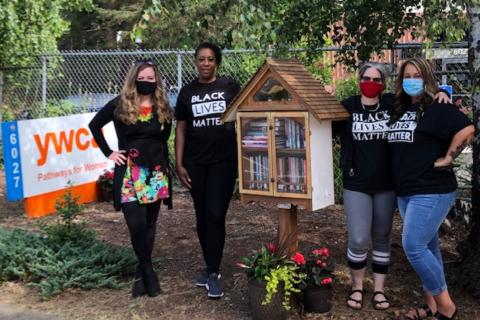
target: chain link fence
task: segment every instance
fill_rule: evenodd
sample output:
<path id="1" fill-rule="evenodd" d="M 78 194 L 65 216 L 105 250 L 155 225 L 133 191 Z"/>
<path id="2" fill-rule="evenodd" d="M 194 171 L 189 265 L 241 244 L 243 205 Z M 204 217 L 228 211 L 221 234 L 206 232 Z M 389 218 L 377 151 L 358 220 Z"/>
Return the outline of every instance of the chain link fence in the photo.
<path id="1" fill-rule="evenodd" d="M 163 77 L 167 96 L 174 108 L 180 88 L 197 77 L 193 59 L 194 51 L 153 51 L 137 50 L 135 51 L 69 51 L 47 54 L 37 57 L 30 66 L 21 68 L 9 67 L 0 68 L 0 94 L 2 121 L 42 118 L 97 111 L 120 92 L 127 72 L 136 59 L 151 59 L 156 63 Z M 384 50 L 384 55 L 373 60 L 385 63 L 391 73 L 392 81 L 396 76 L 395 72 L 404 60 L 413 57 L 425 57 L 433 60 L 438 83 L 451 91 L 453 102 L 471 114 L 472 108 L 471 91 L 471 81 L 468 66 L 467 43 L 457 43 L 447 49 L 435 48 L 427 50 L 420 44 L 398 44 L 394 50 Z M 222 65 L 218 74 L 233 78 L 243 86 L 263 62 L 255 52 L 245 50 L 241 51 L 225 50 Z M 313 75 L 321 80 L 325 75 L 325 71 L 337 79 L 357 76 L 344 66 L 335 62 L 336 48 L 324 48 L 324 61 L 320 65 L 323 71 Z M 461 173 L 461 182 L 460 196 L 464 199 L 471 199 L 471 188 L 467 185 L 470 180 L 468 167 L 471 162 L 471 153 L 466 152 L 463 157 L 465 165 Z M 342 203 L 342 184 L 341 171 L 336 164 L 335 171 L 335 186 L 337 203 Z M 339 141 L 333 142 L 335 164 L 339 162 L 340 152 Z M 301 55 L 300 50 L 288 54 L 284 58 Z M 175 158 L 171 149 L 172 163 Z M 393 80 L 390 88 L 393 92 Z"/>

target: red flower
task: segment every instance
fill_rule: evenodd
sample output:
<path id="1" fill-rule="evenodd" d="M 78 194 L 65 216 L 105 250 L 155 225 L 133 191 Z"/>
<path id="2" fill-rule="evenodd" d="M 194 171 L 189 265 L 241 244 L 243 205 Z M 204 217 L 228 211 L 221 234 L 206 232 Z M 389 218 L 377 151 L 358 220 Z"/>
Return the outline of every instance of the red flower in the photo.
<path id="1" fill-rule="evenodd" d="M 328 249 L 327 249 L 323 247 L 323 248 L 314 250 L 311 252 L 315 255 L 328 257 L 329 256 L 329 252 Z"/>
<path id="2" fill-rule="evenodd" d="M 275 248 L 274 244 L 270 244 L 266 245 L 267 248 L 270 253 L 274 253 L 275 249 Z"/>
<path id="3" fill-rule="evenodd" d="M 332 281 L 332 278 L 326 278 L 322 280 L 321 283 L 322 284 L 328 284 L 332 283 L 333 279 Z"/>
<path id="4" fill-rule="evenodd" d="M 306 262 L 303 255 L 297 252 L 296 251 L 295 255 L 296 256 L 290 259 L 292 260 L 298 264 L 306 264 Z"/>

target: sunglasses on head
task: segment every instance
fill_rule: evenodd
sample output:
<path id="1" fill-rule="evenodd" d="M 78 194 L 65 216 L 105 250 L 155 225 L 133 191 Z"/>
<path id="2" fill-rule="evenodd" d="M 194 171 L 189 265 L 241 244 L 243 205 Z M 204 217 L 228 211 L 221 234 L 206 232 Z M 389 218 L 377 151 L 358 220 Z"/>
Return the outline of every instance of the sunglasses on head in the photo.
<path id="1" fill-rule="evenodd" d="M 371 78 L 366 76 L 362 76 L 360 79 L 360 81 L 364 82 L 368 82 L 372 81 L 376 83 L 382 83 L 382 78 L 377 78 L 379 77 L 373 78 Z"/>
<path id="2" fill-rule="evenodd" d="M 142 59 L 134 61 L 134 66 L 137 66 L 145 64 L 149 65 L 156 66 L 156 65 L 153 60 L 149 59 Z"/>

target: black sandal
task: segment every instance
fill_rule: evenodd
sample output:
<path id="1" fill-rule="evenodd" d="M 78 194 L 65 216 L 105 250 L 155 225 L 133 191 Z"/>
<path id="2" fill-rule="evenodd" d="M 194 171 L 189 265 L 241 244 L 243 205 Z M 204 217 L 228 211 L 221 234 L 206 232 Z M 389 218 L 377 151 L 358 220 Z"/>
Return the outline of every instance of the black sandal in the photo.
<path id="1" fill-rule="evenodd" d="M 457 310 L 455 310 L 454 314 L 450 317 L 445 316 L 439 312 L 437 312 L 435 313 L 434 318 L 440 320 L 454 320 L 457 314 Z"/>
<path id="2" fill-rule="evenodd" d="M 405 319 L 415 320 L 424 319 L 433 315 L 432 311 L 428 305 L 426 304 L 421 307 L 417 309 L 412 309 L 415 311 L 416 315 L 409 315 L 408 313 L 404 315 Z M 419 311 L 421 309 L 423 309 L 426 313 L 426 317 L 421 317 Z M 415 317 L 413 318 L 409 317 L 411 316 Z"/>
<path id="3" fill-rule="evenodd" d="M 375 310 L 379 310 L 381 311 L 390 308 L 390 302 L 388 298 L 383 291 L 376 291 L 373 293 L 372 300 L 372 306 Z M 379 294 L 384 296 L 386 298 L 383 300 L 374 300 L 377 295 L 379 295 Z M 388 306 L 386 307 L 378 307 L 379 304 L 383 304 L 384 303 L 388 303 Z"/>
<path id="4" fill-rule="evenodd" d="M 359 289 L 355 289 L 357 290 L 352 290 L 349 294 L 346 299 L 346 306 L 354 310 L 361 310 L 363 306 L 363 297 L 364 291 Z M 361 300 L 358 300 L 351 297 L 354 293 L 358 293 L 357 292 L 362 294 L 362 296 Z M 348 303 L 350 301 L 352 301 L 359 305 L 357 308 L 357 306 L 353 306 Z"/>

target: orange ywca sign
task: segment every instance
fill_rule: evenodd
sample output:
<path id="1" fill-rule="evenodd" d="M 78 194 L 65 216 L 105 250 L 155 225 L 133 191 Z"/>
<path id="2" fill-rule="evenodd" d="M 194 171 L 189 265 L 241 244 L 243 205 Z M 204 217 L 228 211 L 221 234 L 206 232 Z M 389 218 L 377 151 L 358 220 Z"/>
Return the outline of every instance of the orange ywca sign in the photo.
<path id="1" fill-rule="evenodd" d="M 81 195 L 80 202 L 91 201 L 96 197 L 95 182 L 105 169 L 109 169 L 115 166 L 113 162 L 105 158 L 91 135 L 88 124 L 96 113 L 90 113 L 61 117 L 2 123 L 3 147 L 7 193 L 7 200 L 12 201 L 26 198 L 26 210 L 29 204 L 33 207 L 39 207 L 39 202 L 34 206 L 30 200 L 41 195 L 41 199 L 48 199 L 49 195 L 61 195 L 68 181 L 74 183 L 74 189 Z M 117 149 L 117 142 L 113 124 L 111 123 L 104 127 L 104 133 L 107 140 L 112 149 Z M 36 216 L 50 212 L 37 212 Z"/>

